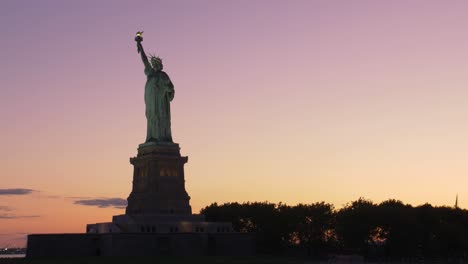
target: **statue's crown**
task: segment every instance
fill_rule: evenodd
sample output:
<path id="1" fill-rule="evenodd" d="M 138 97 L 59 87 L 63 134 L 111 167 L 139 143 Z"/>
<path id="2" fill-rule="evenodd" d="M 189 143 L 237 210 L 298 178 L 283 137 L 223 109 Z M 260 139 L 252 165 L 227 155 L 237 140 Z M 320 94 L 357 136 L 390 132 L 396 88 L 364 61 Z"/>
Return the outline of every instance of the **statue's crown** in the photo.
<path id="1" fill-rule="evenodd" d="M 159 57 L 152 54 L 150 54 L 150 58 L 151 60 L 155 60 L 160 63 L 162 63 L 162 59 Z"/>

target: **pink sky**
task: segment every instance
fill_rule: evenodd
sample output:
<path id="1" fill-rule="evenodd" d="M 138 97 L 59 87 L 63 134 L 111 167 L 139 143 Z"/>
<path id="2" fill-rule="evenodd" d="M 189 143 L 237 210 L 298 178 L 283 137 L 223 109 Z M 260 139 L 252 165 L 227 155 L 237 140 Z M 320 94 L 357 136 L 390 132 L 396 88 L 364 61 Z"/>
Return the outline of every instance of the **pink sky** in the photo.
<path id="1" fill-rule="evenodd" d="M 39 1 L 7 0 L 0 3 L 0 195 L 0 245 L 23 244 L 26 233 L 85 232 L 85 224 L 111 220 L 112 215 L 123 213 L 123 209 L 91 207 L 74 204 L 75 199 L 126 198 L 131 190 L 132 170 L 129 160 L 146 137 L 143 94 L 145 79 L 133 38 L 136 31 L 144 30 L 144 49 L 162 56 L 165 70 L 175 84 L 176 96 L 171 106 L 173 137 L 189 160 L 186 168 L 186 186 L 194 212 L 213 202 L 271 201 L 291 204 L 327 201 L 338 207 L 362 196 L 377 202 L 392 198 L 416 205 L 428 202 L 434 205 L 453 205 L 457 192 L 462 209 L 468 204 L 468 57 L 468 1 L 252 1 Z M 28 188 L 35 191 L 22 195 L 1 195 L 1 189 Z"/>

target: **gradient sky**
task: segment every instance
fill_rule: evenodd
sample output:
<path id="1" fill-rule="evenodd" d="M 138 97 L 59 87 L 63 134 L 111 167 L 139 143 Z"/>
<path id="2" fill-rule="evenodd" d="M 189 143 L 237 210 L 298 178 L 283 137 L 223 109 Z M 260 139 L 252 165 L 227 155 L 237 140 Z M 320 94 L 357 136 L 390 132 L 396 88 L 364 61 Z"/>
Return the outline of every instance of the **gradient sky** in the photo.
<path id="1" fill-rule="evenodd" d="M 175 85 L 176 95 L 171 107 L 173 137 L 189 160 L 185 168 L 186 186 L 194 212 L 213 202 L 271 201 L 291 204 L 324 201 L 332 203 L 338 208 L 362 196 L 377 202 L 393 198 L 415 205 L 428 202 L 434 205 L 453 205 L 457 192 L 462 209 L 468 204 L 468 33 L 468 1 L 246 1 L 47 1 L 1 0 L 0 9 L 0 246 L 23 245 L 26 233 L 84 232 L 86 223 L 111 221 L 111 216 L 125 212 L 121 208 L 78 205 L 77 200 L 126 198 L 131 191 L 132 169 L 129 159 L 137 154 L 137 145 L 144 141 L 146 130 L 143 95 L 145 78 L 133 38 L 136 31 L 144 30 L 144 49 L 162 57 L 165 69 Z"/>

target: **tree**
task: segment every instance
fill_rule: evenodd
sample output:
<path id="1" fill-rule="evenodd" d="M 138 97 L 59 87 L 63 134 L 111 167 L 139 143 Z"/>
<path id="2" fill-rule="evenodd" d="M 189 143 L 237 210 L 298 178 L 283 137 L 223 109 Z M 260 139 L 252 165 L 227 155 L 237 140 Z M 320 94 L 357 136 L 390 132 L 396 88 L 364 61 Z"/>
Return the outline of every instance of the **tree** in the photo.
<path id="1" fill-rule="evenodd" d="M 365 255 L 367 252 L 368 243 L 372 230 L 377 227 L 375 219 L 376 215 L 376 205 L 371 201 L 360 197 L 359 199 L 348 204 L 337 212 L 336 219 L 336 230 L 342 249 L 347 253 L 361 254 Z"/>
<path id="2" fill-rule="evenodd" d="M 328 252 L 329 250 L 328 246 L 334 242 L 334 209 L 333 205 L 322 202 L 308 205 L 304 204 L 299 204 L 295 206 L 291 207 L 283 205 L 278 208 L 281 214 L 287 221 L 287 227 L 288 231 L 284 240 L 288 241 L 289 245 L 296 246 L 305 249 L 308 256 L 319 256 Z"/>

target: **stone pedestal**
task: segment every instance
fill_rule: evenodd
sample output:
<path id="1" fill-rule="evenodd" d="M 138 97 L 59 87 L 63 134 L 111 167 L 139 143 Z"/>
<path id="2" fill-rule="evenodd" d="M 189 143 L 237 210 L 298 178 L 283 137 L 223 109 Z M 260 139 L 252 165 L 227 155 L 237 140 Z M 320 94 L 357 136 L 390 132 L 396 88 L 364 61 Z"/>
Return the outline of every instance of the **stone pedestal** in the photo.
<path id="1" fill-rule="evenodd" d="M 137 157 L 131 158 L 130 163 L 134 166 L 133 181 L 133 187 L 128 199 L 128 205 L 126 211 L 126 215 L 148 215 L 150 214 L 191 215 L 192 211 L 189 202 L 190 198 L 185 189 L 184 165 L 189 159 L 180 155 L 180 149 L 178 144 L 172 143 L 151 143 L 141 144 L 138 149 L 138 153 Z"/>
<path id="2" fill-rule="evenodd" d="M 130 159 L 130 163 L 134 166 L 133 187 L 128 199 L 126 214 L 114 216 L 111 222 L 88 224 L 86 228 L 86 234 L 45 234 L 28 235 L 27 258 L 66 256 L 139 256 L 171 255 L 251 255 L 255 253 L 255 239 L 254 234 L 240 233 L 234 232 L 231 222 L 205 222 L 204 215 L 192 214 L 189 202 L 190 198 L 185 189 L 184 165 L 189 159 L 180 155 L 180 149 L 178 144 L 170 143 L 146 143 L 139 146 L 137 156 Z"/>

